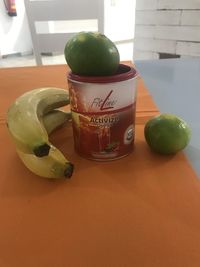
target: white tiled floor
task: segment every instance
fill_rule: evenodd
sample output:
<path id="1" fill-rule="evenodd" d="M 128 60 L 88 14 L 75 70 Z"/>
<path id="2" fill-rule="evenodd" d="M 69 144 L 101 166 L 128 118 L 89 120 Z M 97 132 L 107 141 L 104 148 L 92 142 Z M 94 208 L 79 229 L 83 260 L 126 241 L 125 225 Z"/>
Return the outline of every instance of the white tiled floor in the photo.
<path id="1" fill-rule="evenodd" d="M 31 66 L 35 66 L 36 64 L 34 55 L 28 55 L 24 56 L 18 55 L 11 55 L 13 56 L 9 56 L 0 59 L 0 67 L 6 68 L 9 67 L 16 67 Z M 58 55 L 54 56 L 44 56 L 42 57 L 43 63 L 44 65 L 61 64 L 66 64 L 66 62 L 64 58 L 64 55 Z"/>
<path id="2" fill-rule="evenodd" d="M 22 56 L 19 54 L 10 56 L 0 58 L 0 68 L 16 67 L 29 66 L 35 66 L 36 64 L 34 55 L 30 55 Z M 121 61 L 126 60 L 131 60 L 132 62 L 133 52 L 133 43 L 124 43 L 126 44 L 121 44 L 117 45 L 120 55 L 120 59 Z M 63 64 L 66 64 L 66 62 L 63 54 L 58 54 L 60 55 L 46 56 L 42 56 L 43 65 Z"/>

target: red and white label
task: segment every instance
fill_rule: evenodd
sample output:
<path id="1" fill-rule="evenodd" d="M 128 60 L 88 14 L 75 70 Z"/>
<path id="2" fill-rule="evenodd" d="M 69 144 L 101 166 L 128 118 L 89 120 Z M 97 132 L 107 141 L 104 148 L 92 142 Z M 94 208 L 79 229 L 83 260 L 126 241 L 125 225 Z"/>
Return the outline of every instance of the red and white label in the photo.
<path id="1" fill-rule="evenodd" d="M 69 81 L 69 85 L 70 99 L 72 114 L 73 130 L 75 146 L 76 151 L 81 155 L 87 158 L 99 160 L 109 160 L 125 156 L 132 151 L 134 139 L 134 135 L 136 92 L 136 81 L 133 79 L 121 82 L 106 84 L 84 83 Z"/>

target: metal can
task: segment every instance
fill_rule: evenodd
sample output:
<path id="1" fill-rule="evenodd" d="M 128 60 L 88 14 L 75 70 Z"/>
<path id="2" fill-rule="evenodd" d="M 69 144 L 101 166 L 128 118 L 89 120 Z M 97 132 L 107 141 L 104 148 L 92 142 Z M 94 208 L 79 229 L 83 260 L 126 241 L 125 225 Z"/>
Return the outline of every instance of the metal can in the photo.
<path id="1" fill-rule="evenodd" d="M 70 102 L 72 114 L 72 121 L 74 142 L 74 146 L 77 153 L 83 157 L 94 160 L 105 161 L 117 159 L 125 156 L 131 153 L 133 149 L 135 130 L 135 115 L 136 105 L 137 79 L 138 75 L 136 70 L 134 68 L 124 64 L 120 64 L 117 72 L 115 75 L 107 76 L 99 76 L 95 77 L 91 76 L 80 76 L 69 72 L 67 77 L 68 79 Z"/>

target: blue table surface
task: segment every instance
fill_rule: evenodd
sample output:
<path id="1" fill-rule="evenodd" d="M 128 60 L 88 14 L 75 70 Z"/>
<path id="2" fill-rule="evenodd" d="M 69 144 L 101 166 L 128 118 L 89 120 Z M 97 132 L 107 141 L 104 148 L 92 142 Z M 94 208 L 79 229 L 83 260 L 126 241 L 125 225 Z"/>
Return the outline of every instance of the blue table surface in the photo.
<path id="1" fill-rule="evenodd" d="M 188 123 L 192 131 L 191 143 L 183 150 L 197 174 L 200 178 L 200 59 L 164 59 L 162 60 L 140 60 L 134 62 L 137 70 L 144 81 L 146 86 L 153 98 L 161 113 L 171 113 L 181 117 Z"/>

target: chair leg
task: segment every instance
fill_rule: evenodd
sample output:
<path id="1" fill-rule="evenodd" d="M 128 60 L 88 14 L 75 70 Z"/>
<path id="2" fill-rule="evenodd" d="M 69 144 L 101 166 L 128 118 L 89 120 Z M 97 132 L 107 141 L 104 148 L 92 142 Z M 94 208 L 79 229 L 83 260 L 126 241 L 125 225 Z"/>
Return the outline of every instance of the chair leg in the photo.
<path id="1" fill-rule="evenodd" d="M 44 65 L 42 63 L 42 59 L 40 54 L 34 52 L 36 63 L 38 65 Z"/>

